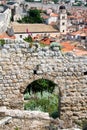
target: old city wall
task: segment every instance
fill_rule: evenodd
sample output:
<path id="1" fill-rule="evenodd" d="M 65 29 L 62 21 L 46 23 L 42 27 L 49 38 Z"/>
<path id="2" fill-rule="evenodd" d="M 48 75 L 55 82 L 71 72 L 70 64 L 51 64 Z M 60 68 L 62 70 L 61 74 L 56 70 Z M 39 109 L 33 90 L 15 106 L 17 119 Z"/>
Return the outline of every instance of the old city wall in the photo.
<path id="1" fill-rule="evenodd" d="M 3 47 L 0 47 L 0 106 L 7 106 L 7 108 L 18 109 L 23 109 L 23 93 L 26 88 L 29 84 L 35 80 L 42 78 L 48 79 L 53 81 L 57 84 L 56 91 L 57 92 L 58 92 L 60 88 L 61 97 L 61 118 L 63 119 L 67 119 L 78 120 L 87 118 L 87 56 L 81 57 L 77 57 L 69 53 L 70 54 L 63 54 L 59 51 L 58 47 L 54 47 L 53 49 L 49 49 L 46 47 L 41 49 L 41 48 L 33 46 L 32 48 L 28 43 L 18 42 L 20 43 L 16 42 L 15 43 L 11 43 L 3 45 Z"/>
<path id="2" fill-rule="evenodd" d="M 0 108 L 0 112 L 1 112 L 5 113 L 5 117 L 1 120 L 0 121 L 0 130 L 48 130 L 45 128 L 49 127 L 49 126 L 51 122 L 51 118 L 50 118 L 48 113 L 41 112 L 37 111 L 31 111 L 17 110 L 13 110 L 9 109 L 9 110 L 4 107 L 2 107 Z"/>

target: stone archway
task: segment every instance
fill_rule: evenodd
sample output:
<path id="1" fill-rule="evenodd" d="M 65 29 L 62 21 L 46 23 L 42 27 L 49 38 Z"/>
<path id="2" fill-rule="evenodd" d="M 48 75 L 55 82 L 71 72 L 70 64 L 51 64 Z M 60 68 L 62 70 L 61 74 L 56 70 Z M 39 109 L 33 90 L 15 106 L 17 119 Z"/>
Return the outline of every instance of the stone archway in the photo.
<path id="1" fill-rule="evenodd" d="M 46 93 L 46 96 L 49 94 L 48 98 L 50 99 L 49 102 L 53 99 L 50 98 L 55 98 L 56 99 L 57 98 L 56 102 L 54 101 L 50 108 L 54 105 L 55 106 L 57 107 L 57 110 L 53 110 L 56 111 L 52 113 L 56 115 L 54 116 L 60 117 L 60 101 L 61 103 L 60 98 L 61 100 L 60 93 L 61 95 L 60 90 L 57 84 L 54 83 L 54 81 L 46 79 L 47 78 L 41 78 L 43 79 L 39 79 L 35 80 L 29 84 L 28 85 L 25 90 L 24 93 L 24 100 L 25 98 L 24 102 L 28 101 L 28 106 L 29 108 L 29 104 L 31 105 L 31 103 L 30 104 L 29 101 L 30 103 L 32 98 L 33 101 L 34 96 L 35 93 L 35 99 L 34 100 L 36 100 L 38 98 L 39 101 L 39 99 L 37 95 L 36 93 L 39 93 L 40 98 L 41 98 L 42 95 L 42 98 L 45 98 L 44 94 L 45 95 Z M 25 105 L 23 106 L 25 106 L 24 109 L 27 110 L 28 109 Z M 41 94 L 41 95 L 40 97 L 40 92 Z M 44 111 L 47 112 L 49 111 Z M 31 107 L 30 108 L 31 110 Z"/>
<path id="2" fill-rule="evenodd" d="M 59 82 L 57 79 L 56 73 L 54 77 L 54 75 L 52 76 L 53 75 L 49 75 L 46 73 L 47 74 L 44 73 L 42 74 L 35 74 L 31 75 L 29 79 L 23 81 L 23 82 L 20 86 L 20 92 L 23 93 L 24 93 L 25 90 L 27 86 L 33 82 L 34 81 L 40 79 L 46 79 L 52 81 L 56 84 L 58 85 L 58 87 L 60 86 L 58 84 Z"/>

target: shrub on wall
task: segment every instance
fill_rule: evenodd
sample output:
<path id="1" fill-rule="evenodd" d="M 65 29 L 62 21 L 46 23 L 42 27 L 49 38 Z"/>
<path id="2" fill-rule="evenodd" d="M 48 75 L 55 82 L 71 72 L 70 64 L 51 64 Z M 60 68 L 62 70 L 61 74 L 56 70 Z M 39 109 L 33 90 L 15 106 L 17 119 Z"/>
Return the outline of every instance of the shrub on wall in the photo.
<path id="1" fill-rule="evenodd" d="M 32 37 L 29 35 L 28 37 L 24 38 L 24 42 L 25 41 L 30 43 L 33 42 Z"/>
<path id="2" fill-rule="evenodd" d="M 54 89 L 56 85 L 55 83 L 49 80 L 44 79 L 41 79 L 37 80 L 33 82 L 29 85 L 27 87 L 24 93 L 24 99 L 29 101 L 25 101 L 24 108 L 26 110 L 37 110 L 47 112 L 51 115 L 49 116 L 53 116 L 54 117 L 54 114 L 52 114 L 59 111 L 58 110 L 58 94 L 57 96 L 54 92 Z M 56 113 L 56 116 L 55 117 L 58 117 L 58 114 Z"/>
<path id="3" fill-rule="evenodd" d="M 54 94 L 52 94 L 48 92 L 45 92 L 44 90 L 43 95 L 43 97 L 39 91 L 36 95 L 35 93 L 35 97 L 32 97 L 32 94 L 30 98 L 30 95 L 28 99 L 30 100 L 28 102 L 24 104 L 24 109 L 27 110 L 37 110 L 47 112 L 51 115 L 49 116 L 51 116 L 55 118 L 56 117 L 58 117 L 58 96 Z M 55 116 L 54 114 L 55 112 Z"/>
<path id="4" fill-rule="evenodd" d="M 0 39 L 0 44 L 2 47 L 5 43 L 5 40 L 4 39 Z"/>
<path id="5" fill-rule="evenodd" d="M 54 42 L 50 44 L 50 48 L 53 49 L 54 47 L 58 47 L 60 51 L 62 48 L 62 47 L 59 43 L 55 42 Z"/>

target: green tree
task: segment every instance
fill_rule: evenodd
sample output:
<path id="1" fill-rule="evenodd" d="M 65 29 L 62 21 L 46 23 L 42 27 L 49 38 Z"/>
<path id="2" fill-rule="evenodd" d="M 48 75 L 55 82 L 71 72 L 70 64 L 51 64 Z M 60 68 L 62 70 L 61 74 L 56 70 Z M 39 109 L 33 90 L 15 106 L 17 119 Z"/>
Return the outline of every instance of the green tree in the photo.
<path id="1" fill-rule="evenodd" d="M 38 97 L 32 98 L 32 94 L 30 98 L 29 96 L 29 101 L 24 104 L 24 109 L 27 110 L 38 110 L 46 112 L 49 112 L 50 116 L 55 117 L 55 118 L 58 117 L 58 96 L 54 94 L 47 92 L 44 91 L 43 93 L 43 97 L 40 93 L 39 91 L 36 96 Z"/>
<path id="2" fill-rule="evenodd" d="M 53 1 L 55 4 L 59 2 L 59 0 L 53 0 Z"/>
<path id="3" fill-rule="evenodd" d="M 42 12 L 40 10 L 36 9 L 31 9 L 27 12 L 27 16 L 23 17 L 22 20 L 18 20 L 19 23 L 42 23 L 43 22 L 43 18 L 42 20 L 40 13 Z"/>
<path id="4" fill-rule="evenodd" d="M 29 85 L 28 86 L 24 93 L 26 93 L 28 90 L 29 94 L 32 90 L 33 93 L 41 92 L 42 95 L 43 91 L 47 91 L 51 93 L 52 93 L 56 85 L 55 83 L 49 80 L 44 79 L 40 79 L 38 80 L 37 80 L 33 82 Z"/>
<path id="5" fill-rule="evenodd" d="M 32 9 L 34 10 L 30 9 L 28 12 L 29 18 L 29 23 L 42 23 L 43 20 L 42 19 L 40 15 L 40 10 L 36 9 Z"/>
<path id="6" fill-rule="evenodd" d="M 27 110 L 37 110 L 47 112 L 49 112 L 50 116 L 54 118 L 57 118 L 59 116 L 58 113 L 58 104 L 59 100 L 58 99 L 58 94 L 57 96 L 54 92 L 54 89 L 56 85 L 55 83 L 49 80 L 43 79 L 44 78 L 37 80 L 28 85 L 24 93 L 24 99 L 28 101 L 29 102 L 25 102 L 24 105 L 24 109 Z"/>

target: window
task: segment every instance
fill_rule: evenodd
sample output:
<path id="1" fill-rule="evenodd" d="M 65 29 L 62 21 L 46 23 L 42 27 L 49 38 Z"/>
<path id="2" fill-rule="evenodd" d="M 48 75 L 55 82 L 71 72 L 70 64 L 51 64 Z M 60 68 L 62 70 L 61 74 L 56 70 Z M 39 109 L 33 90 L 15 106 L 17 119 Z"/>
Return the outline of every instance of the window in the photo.
<path id="1" fill-rule="evenodd" d="M 62 19 L 65 19 L 65 16 L 62 16 Z"/>
<path id="2" fill-rule="evenodd" d="M 63 25 L 65 25 L 64 21 L 62 24 Z"/>
<path id="3" fill-rule="evenodd" d="M 20 35 L 20 38 L 22 38 L 22 35 Z"/>
<path id="4" fill-rule="evenodd" d="M 86 37 L 84 36 L 81 37 L 82 40 L 86 40 Z"/>

